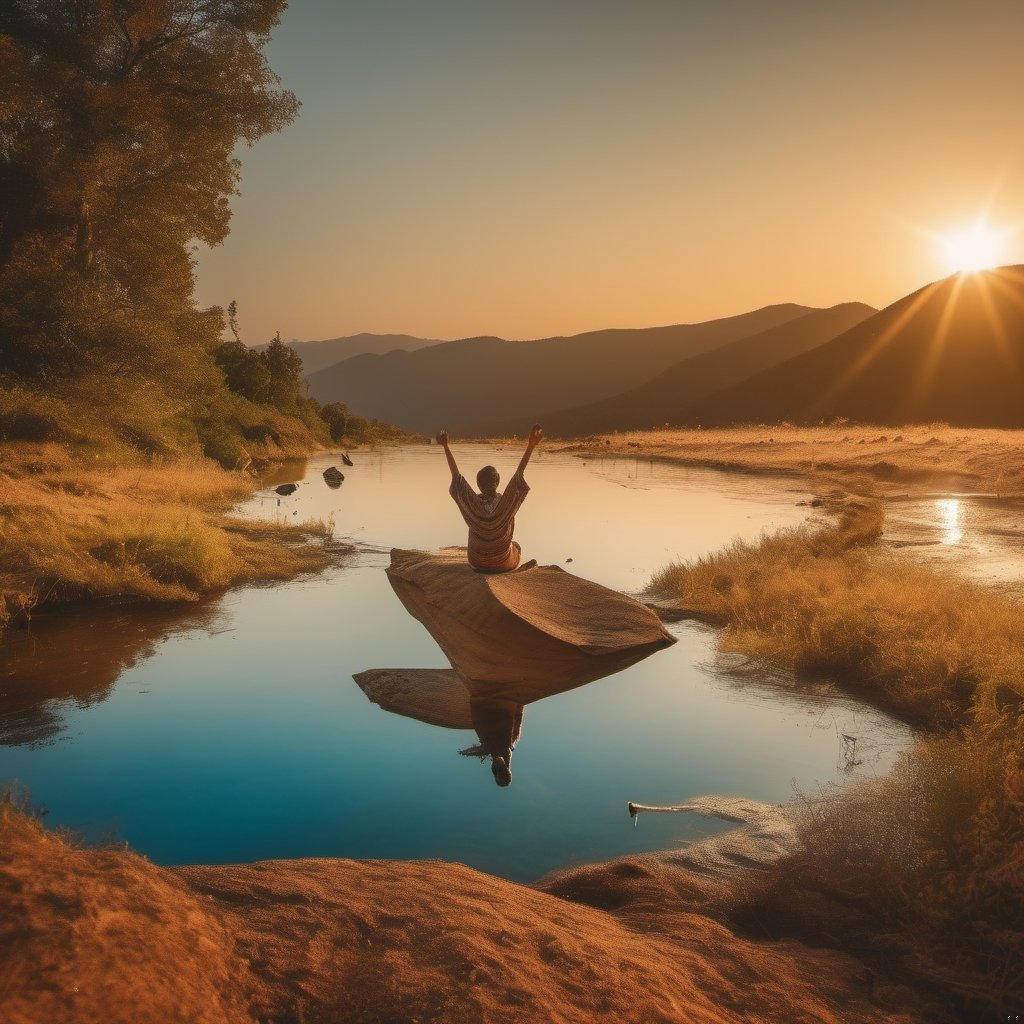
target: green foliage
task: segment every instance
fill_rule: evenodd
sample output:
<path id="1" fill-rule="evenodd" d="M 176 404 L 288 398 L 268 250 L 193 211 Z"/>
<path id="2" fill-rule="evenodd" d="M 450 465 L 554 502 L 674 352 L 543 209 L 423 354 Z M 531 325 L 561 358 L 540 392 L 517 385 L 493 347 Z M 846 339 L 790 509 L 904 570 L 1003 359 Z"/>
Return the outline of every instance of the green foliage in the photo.
<path id="1" fill-rule="evenodd" d="M 249 348 L 238 340 L 221 343 L 215 351 L 215 361 L 224 374 L 226 384 L 230 390 L 254 402 L 263 403 L 269 401 L 271 390 L 271 374 L 265 354 Z"/>
<path id="2" fill-rule="evenodd" d="M 332 402 L 322 406 L 321 415 L 328 427 L 332 441 L 338 442 L 345 436 L 348 423 L 351 416 L 346 404 L 338 402 Z"/>
<path id="3" fill-rule="evenodd" d="M 323 406 L 320 413 L 329 430 L 331 439 L 334 443 L 347 442 L 351 444 L 372 444 L 394 442 L 408 439 L 408 434 L 391 424 L 374 419 L 367 419 L 352 412 L 343 402 L 332 402 Z"/>
<path id="4" fill-rule="evenodd" d="M 323 418 L 319 402 L 311 397 L 300 395 L 297 399 L 296 409 L 298 418 L 307 426 L 312 434 L 322 443 L 326 444 L 330 438 L 330 432 L 328 426 Z"/>
<path id="5" fill-rule="evenodd" d="M 0 110 L 0 370 L 29 386 L 48 389 L 77 377 L 142 377 L 158 385 L 184 415 L 197 400 L 223 386 L 211 357 L 222 328 L 221 311 L 195 308 L 193 241 L 216 244 L 228 234 L 229 198 L 238 191 L 238 163 L 233 150 L 285 125 L 295 116 L 297 102 L 268 67 L 262 50 L 285 5 L 284 0 L 140 0 L 131 4 L 101 0 L 9 0 L 0 6 L 0 78 L 5 84 Z M 16 429 L 33 429 L 25 420 Z"/>
<path id="6" fill-rule="evenodd" d="M 278 331 L 263 354 L 269 375 L 269 389 L 268 400 L 278 409 L 289 412 L 296 410 L 302 387 L 302 360 L 295 351 L 284 344 Z"/>

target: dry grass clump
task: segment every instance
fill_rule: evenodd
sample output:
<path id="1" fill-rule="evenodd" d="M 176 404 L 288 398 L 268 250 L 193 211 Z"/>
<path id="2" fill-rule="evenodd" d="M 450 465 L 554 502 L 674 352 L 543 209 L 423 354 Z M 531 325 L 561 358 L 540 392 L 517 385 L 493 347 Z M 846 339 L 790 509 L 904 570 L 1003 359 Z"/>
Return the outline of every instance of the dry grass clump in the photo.
<path id="1" fill-rule="evenodd" d="M 328 559 L 323 548 L 306 543 L 310 536 L 329 536 L 326 523 L 275 526 L 222 517 L 221 510 L 252 491 L 253 481 L 201 459 L 170 461 L 143 466 L 86 466 L 58 445 L 12 445 L 0 476 L 0 623 L 28 616 L 38 604 L 88 598 L 128 598 L 159 601 L 194 601 L 201 595 L 245 580 L 283 578 L 322 567 Z"/>
<path id="2" fill-rule="evenodd" d="M 750 874 L 738 888 L 733 924 L 776 937 L 785 936 L 845 949 L 937 995 L 965 1022 L 1005 1021 L 1024 1007 L 1024 719 L 1007 711 L 982 713 L 962 733 L 924 739 L 902 758 L 890 776 L 865 784 L 853 791 L 833 791 L 799 802 L 795 812 L 805 850 L 759 875 Z"/>
<path id="3" fill-rule="evenodd" d="M 847 504 L 836 525 L 820 528 L 804 526 L 767 536 L 756 542 L 735 541 L 721 552 L 688 563 L 670 565 L 652 580 L 651 591 L 672 596 L 699 616 L 727 625 L 721 646 L 808 675 L 829 678 L 850 691 L 916 723 L 937 726 L 953 725 L 973 702 L 991 705 L 1024 700 L 1024 635 L 1020 628 L 1022 609 L 1018 601 L 980 585 L 869 546 L 882 530 L 882 509 L 877 502 L 858 501 Z"/>
<path id="4" fill-rule="evenodd" d="M 86 374 L 42 388 L 29 388 L 0 373 L 0 441 L 67 445 L 110 464 L 129 465 L 154 457 L 174 459 L 206 456 L 229 468 L 239 468 L 253 461 L 270 461 L 302 456 L 330 442 L 327 427 L 315 407 L 303 402 L 289 413 L 269 405 L 252 403 L 238 394 L 220 388 L 212 378 L 197 392 L 185 386 L 176 396 L 148 377 L 126 370 L 117 374 L 101 373 Z"/>

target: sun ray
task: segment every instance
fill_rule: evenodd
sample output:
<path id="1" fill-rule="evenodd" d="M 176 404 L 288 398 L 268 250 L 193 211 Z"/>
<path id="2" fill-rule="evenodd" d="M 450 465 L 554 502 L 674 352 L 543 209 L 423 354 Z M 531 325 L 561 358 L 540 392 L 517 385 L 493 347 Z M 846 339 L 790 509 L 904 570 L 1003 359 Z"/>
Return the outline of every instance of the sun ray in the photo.
<path id="1" fill-rule="evenodd" d="M 865 350 L 838 378 L 833 385 L 824 391 L 813 404 L 812 408 L 823 411 L 827 410 L 829 403 L 841 394 L 847 385 L 866 369 L 906 324 L 911 320 L 932 297 L 940 283 L 933 283 L 922 288 L 912 299 L 891 324 L 874 339 Z"/>
<path id="2" fill-rule="evenodd" d="M 1017 289 L 1008 284 L 1004 277 L 998 274 L 993 274 L 988 276 L 988 280 L 991 284 L 993 288 L 999 291 L 1001 296 L 1005 301 L 1024 310 L 1024 299 L 1022 299 Z"/>
<path id="3" fill-rule="evenodd" d="M 985 313 L 999 346 L 1000 352 L 1008 369 L 1019 372 L 1021 368 L 1020 355 L 1000 317 L 998 309 L 993 299 L 993 292 L 998 292 L 1001 303 L 1013 305 L 1020 309 L 1024 309 L 1024 302 L 1020 297 L 1018 290 L 1010 286 L 1003 276 L 996 274 L 989 274 L 983 280 L 982 299 Z"/>
<path id="4" fill-rule="evenodd" d="M 992 336 L 996 339 L 1000 353 L 1008 367 L 1017 367 L 1015 352 L 992 295 L 993 288 L 1002 288 L 1006 285 L 995 275 L 987 275 L 979 281 L 979 293 L 985 315 L 991 329 Z"/>
<path id="5" fill-rule="evenodd" d="M 942 310 L 933 336 L 927 350 L 923 363 L 915 380 L 908 390 L 907 413 L 912 415 L 919 410 L 926 397 L 933 381 L 946 344 L 962 288 L 965 280 L 962 275 L 954 280 L 951 292 Z"/>

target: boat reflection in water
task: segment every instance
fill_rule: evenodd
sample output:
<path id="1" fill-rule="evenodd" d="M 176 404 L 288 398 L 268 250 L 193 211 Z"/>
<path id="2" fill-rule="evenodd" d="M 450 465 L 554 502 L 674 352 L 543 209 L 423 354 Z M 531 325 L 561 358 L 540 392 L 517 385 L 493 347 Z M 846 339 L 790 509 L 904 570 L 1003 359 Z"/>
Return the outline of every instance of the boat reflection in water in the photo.
<path id="1" fill-rule="evenodd" d="M 395 592 L 409 612 L 425 626 L 451 663 L 452 669 L 372 669 L 353 676 L 368 697 L 384 709 L 442 727 L 475 730 L 481 743 L 462 752 L 490 758 L 495 781 L 502 787 L 510 784 L 512 750 L 519 737 L 525 705 L 613 674 L 676 642 L 649 608 L 627 596 L 575 576 L 557 567 L 528 563 L 511 573 L 482 574 L 469 567 L 464 548 L 448 548 L 432 553 L 393 549 L 387 575 Z"/>

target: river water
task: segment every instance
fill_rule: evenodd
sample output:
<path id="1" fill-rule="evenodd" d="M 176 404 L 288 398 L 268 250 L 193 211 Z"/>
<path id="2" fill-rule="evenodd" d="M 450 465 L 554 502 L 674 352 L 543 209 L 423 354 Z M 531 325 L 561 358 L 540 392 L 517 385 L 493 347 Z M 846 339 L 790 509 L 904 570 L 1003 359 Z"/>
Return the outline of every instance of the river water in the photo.
<path id="1" fill-rule="evenodd" d="M 444 858 L 523 881 L 553 869 L 688 842 L 726 826 L 686 815 L 648 816 L 631 826 L 626 801 L 662 805 L 713 792 L 780 802 L 828 783 L 884 773 L 911 738 L 908 729 L 882 714 L 814 685 L 780 686 L 715 655 L 714 630 L 689 623 L 671 625 L 679 643 L 616 675 L 527 706 L 510 789 L 496 788 L 487 767 L 456 752 L 476 737 L 389 714 L 369 702 L 351 678 L 367 668 L 434 668 L 448 665 L 432 638 L 400 605 L 383 574 L 391 546 L 430 549 L 465 541 L 463 525 L 447 493 L 448 474 L 439 448 L 414 446 L 353 453 L 354 468 L 326 456 L 280 470 L 239 512 L 275 520 L 333 519 L 335 536 L 354 547 L 329 571 L 285 584 L 245 587 L 188 609 L 72 609 L 36 621 L 30 633 L 9 631 L 0 650 L 0 782 L 19 780 L 52 824 L 66 825 L 91 840 L 122 840 L 160 864 L 219 863 L 298 857 Z M 526 475 L 533 488 L 516 524 L 525 555 L 634 594 L 667 561 L 710 553 L 732 539 L 800 523 L 807 514 L 799 484 L 633 460 L 576 458 L 540 450 Z M 508 478 L 520 457 L 516 449 L 466 445 L 456 451 L 467 477 L 490 461 Z M 335 462 L 345 471 L 345 484 L 333 491 L 322 482 L 322 470 Z M 279 500 L 269 486 L 286 478 L 301 482 L 296 494 Z"/>

